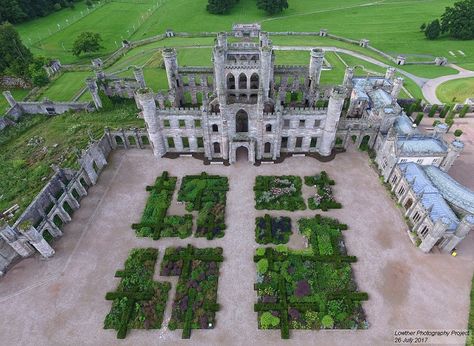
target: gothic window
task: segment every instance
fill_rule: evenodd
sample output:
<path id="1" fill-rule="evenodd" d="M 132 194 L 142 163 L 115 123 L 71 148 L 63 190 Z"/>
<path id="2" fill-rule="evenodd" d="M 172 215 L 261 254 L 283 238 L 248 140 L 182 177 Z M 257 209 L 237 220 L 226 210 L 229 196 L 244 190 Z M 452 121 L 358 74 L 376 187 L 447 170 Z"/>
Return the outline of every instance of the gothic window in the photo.
<path id="1" fill-rule="evenodd" d="M 215 154 L 219 154 L 220 152 L 220 143 L 216 142 L 214 142 L 213 145 L 214 152 Z"/>
<path id="2" fill-rule="evenodd" d="M 259 78 L 258 74 L 254 73 L 251 75 L 250 84 L 250 88 L 253 89 L 258 89 L 259 85 Z"/>
<path id="3" fill-rule="evenodd" d="M 266 127 L 266 132 L 272 132 L 272 125 L 271 124 L 267 124 Z"/>
<path id="4" fill-rule="evenodd" d="M 247 76 L 243 73 L 242 72 L 239 76 L 239 89 L 247 89 Z"/>
<path id="5" fill-rule="evenodd" d="M 213 124 L 212 127 L 212 131 L 214 132 L 218 132 L 218 125 L 217 124 Z"/>
<path id="6" fill-rule="evenodd" d="M 237 133 L 248 132 L 248 114 L 242 109 L 238 111 L 236 115 L 236 131 Z"/>
<path id="7" fill-rule="evenodd" d="M 235 89 L 235 78 L 233 74 L 231 73 L 230 72 L 227 76 L 227 89 Z"/>

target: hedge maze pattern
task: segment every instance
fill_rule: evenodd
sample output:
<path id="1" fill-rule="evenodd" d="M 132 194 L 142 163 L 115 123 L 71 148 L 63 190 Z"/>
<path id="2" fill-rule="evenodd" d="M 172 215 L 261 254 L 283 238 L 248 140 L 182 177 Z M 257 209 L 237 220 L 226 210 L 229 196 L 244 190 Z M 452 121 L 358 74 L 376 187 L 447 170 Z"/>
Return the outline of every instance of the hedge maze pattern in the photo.
<path id="1" fill-rule="evenodd" d="M 161 276 L 179 276 L 175 297 L 173 303 L 171 319 L 168 326 L 170 330 L 179 329 L 183 329 L 182 339 L 190 339 L 192 329 L 212 329 L 215 325 L 215 314 L 219 309 L 217 302 L 217 295 L 219 271 L 219 264 L 223 261 L 222 248 L 210 248 L 200 249 L 189 245 L 185 248 L 180 247 L 174 248 L 167 248 L 161 266 Z"/>
<path id="2" fill-rule="evenodd" d="M 191 211 L 195 210 L 199 212 L 197 220 L 197 227 L 195 237 L 205 237 L 209 240 L 222 237 L 226 228 L 225 221 L 226 196 L 229 189 L 228 181 L 227 177 L 203 174 L 191 176 L 185 176 L 182 181 L 181 187 L 178 196 L 178 201 L 186 202 L 186 210 Z"/>
<path id="3" fill-rule="evenodd" d="M 131 225 L 134 230 L 135 228 L 137 236 L 150 237 L 157 240 L 163 237 L 176 237 L 185 238 L 191 235 L 192 231 L 192 215 L 188 214 L 183 216 L 166 216 L 167 211 L 171 203 L 173 194 L 176 186 L 177 178 L 168 176 L 168 172 L 164 171 L 161 176 L 157 178 L 153 186 L 147 186 L 146 190 L 151 192 L 141 218 L 140 223 Z"/>
<path id="4" fill-rule="evenodd" d="M 365 292 L 359 292 L 353 279 L 350 263 L 356 262 L 356 257 L 347 255 L 343 242 L 341 231 L 347 229 L 347 225 L 341 224 L 336 220 L 318 215 L 313 218 L 304 218 L 299 220 L 299 230 L 307 237 L 311 248 L 304 250 L 292 250 L 283 245 L 279 245 L 275 248 L 258 248 L 254 260 L 257 266 L 257 282 L 254 287 L 257 292 L 258 300 L 253 309 L 258 313 L 259 329 L 281 329 L 281 338 L 288 339 L 290 335 L 289 329 L 310 329 L 331 328 L 344 329 L 367 328 L 367 323 L 360 302 L 369 298 Z"/>
<path id="5" fill-rule="evenodd" d="M 106 317 L 104 323 L 104 329 L 117 329 L 117 338 L 125 339 L 128 329 L 157 329 L 161 328 L 165 308 L 171 284 L 167 282 L 157 282 L 153 281 L 153 276 L 158 255 L 158 249 L 149 248 L 145 249 L 133 249 L 125 263 L 125 269 L 116 272 L 114 276 L 122 278 L 115 292 L 108 292 L 105 299 L 113 301 L 110 313 Z"/>

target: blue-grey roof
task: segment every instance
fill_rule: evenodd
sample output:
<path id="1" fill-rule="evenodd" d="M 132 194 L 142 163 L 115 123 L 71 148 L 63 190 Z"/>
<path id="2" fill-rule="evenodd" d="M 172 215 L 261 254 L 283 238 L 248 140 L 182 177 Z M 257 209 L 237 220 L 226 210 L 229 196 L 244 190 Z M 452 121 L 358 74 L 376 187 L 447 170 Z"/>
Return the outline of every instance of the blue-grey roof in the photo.
<path id="1" fill-rule="evenodd" d="M 448 230 L 453 231 L 457 228 L 459 221 L 457 217 L 440 192 L 427 175 L 422 167 L 415 163 L 401 163 L 399 165 L 406 179 L 411 185 L 413 190 L 417 196 L 421 197 L 421 202 L 425 209 L 429 210 L 429 214 L 432 221 L 435 222 L 440 219 L 448 221 Z"/>
<path id="2" fill-rule="evenodd" d="M 423 168 L 426 174 L 437 188 L 446 200 L 453 205 L 469 213 L 474 214 L 474 192 L 465 187 L 456 181 L 445 172 L 434 166 L 425 166 Z"/>
<path id="3" fill-rule="evenodd" d="M 447 146 L 439 139 L 432 137 L 420 136 L 414 135 L 416 136 L 399 137 L 397 140 L 397 147 L 402 153 L 409 154 L 417 154 L 415 153 L 424 154 L 428 154 L 432 153 L 435 154 L 439 154 L 446 153 L 448 150 Z"/>
<path id="4" fill-rule="evenodd" d="M 412 122 L 408 116 L 404 114 L 401 114 L 397 119 L 394 124 L 397 134 L 406 136 L 409 135 L 419 133 L 419 131 L 417 127 L 413 127 L 413 123 Z"/>

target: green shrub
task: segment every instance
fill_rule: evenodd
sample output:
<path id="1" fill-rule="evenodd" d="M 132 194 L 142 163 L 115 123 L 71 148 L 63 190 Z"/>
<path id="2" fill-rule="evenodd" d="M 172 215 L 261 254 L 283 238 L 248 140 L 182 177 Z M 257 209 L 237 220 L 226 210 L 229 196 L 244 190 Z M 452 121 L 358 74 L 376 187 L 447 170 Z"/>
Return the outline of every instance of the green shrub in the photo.
<path id="1" fill-rule="evenodd" d="M 325 315 L 321 320 L 321 325 L 326 329 L 332 329 L 334 326 L 334 322 L 333 318 L 329 315 Z"/>
<path id="2" fill-rule="evenodd" d="M 459 115 L 460 118 L 464 118 L 466 114 L 469 110 L 470 106 L 466 104 L 465 104 L 461 110 L 459 114 Z"/>
<path id="3" fill-rule="evenodd" d="M 438 109 L 438 105 L 436 104 L 432 105 L 432 106 L 428 114 L 428 117 L 432 118 L 432 116 L 433 118 L 435 114 Z"/>
<path id="4" fill-rule="evenodd" d="M 260 247 L 256 249 L 256 255 L 259 256 L 264 256 L 265 254 L 266 249 L 262 247 Z"/>
<path id="5" fill-rule="evenodd" d="M 420 112 L 420 114 L 419 112 L 414 122 L 417 125 L 419 125 L 424 116 L 424 113 Z"/>
<path id="6" fill-rule="evenodd" d="M 464 132 L 460 129 L 456 129 L 454 132 L 454 136 L 456 137 L 460 137 L 463 133 Z"/>
<path id="7" fill-rule="evenodd" d="M 272 315 L 270 312 L 266 311 L 267 312 L 263 312 L 260 318 L 260 324 L 262 329 L 267 329 L 277 327 L 280 323 L 280 318 L 277 317 Z"/>
<path id="8" fill-rule="evenodd" d="M 264 274 L 267 272 L 269 264 L 267 259 L 265 258 L 261 258 L 257 263 L 257 271 L 258 273 L 263 275 Z"/>

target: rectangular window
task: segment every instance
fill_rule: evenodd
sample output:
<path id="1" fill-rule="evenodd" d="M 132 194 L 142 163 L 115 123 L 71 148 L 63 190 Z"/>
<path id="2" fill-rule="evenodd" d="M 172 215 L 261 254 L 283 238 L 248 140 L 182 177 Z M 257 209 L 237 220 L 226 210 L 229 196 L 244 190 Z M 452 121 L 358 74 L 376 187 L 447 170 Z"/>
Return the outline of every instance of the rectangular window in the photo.
<path id="1" fill-rule="evenodd" d="M 172 137 L 167 137 L 167 141 L 169 149 L 170 148 L 175 148 L 174 138 Z"/>
<path id="2" fill-rule="evenodd" d="M 201 120 L 197 119 L 194 121 L 195 128 L 201 128 Z"/>
<path id="3" fill-rule="evenodd" d="M 300 128 L 304 128 L 305 126 L 305 120 L 299 120 L 299 126 Z"/>
<path id="4" fill-rule="evenodd" d="M 163 121 L 163 125 L 165 128 L 169 128 L 170 126 L 170 121 L 166 119 L 164 120 Z"/>
<path id="5" fill-rule="evenodd" d="M 283 124 L 284 128 L 289 128 L 290 126 L 290 120 L 288 119 L 284 119 L 284 126 Z"/>
<path id="6" fill-rule="evenodd" d="M 186 127 L 185 120 L 179 120 L 179 127 L 181 128 L 185 128 Z"/>
<path id="7" fill-rule="evenodd" d="M 321 121 L 322 120 L 315 120 L 314 124 L 314 128 L 316 128 L 320 127 Z"/>
<path id="8" fill-rule="evenodd" d="M 302 147 L 303 137 L 297 137 L 296 139 L 296 143 L 295 148 L 300 148 Z"/>
<path id="9" fill-rule="evenodd" d="M 311 148 L 315 148 L 317 144 L 317 137 L 312 137 L 311 139 L 310 146 Z"/>
<path id="10" fill-rule="evenodd" d="M 203 137 L 197 137 L 197 144 L 198 148 L 203 148 L 204 146 Z"/>
<path id="11" fill-rule="evenodd" d="M 183 148 L 189 148 L 189 138 L 187 137 L 182 137 L 182 140 Z"/>
<path id="12" fill-rule="evenodd" d="M 288 147 L 288 137 L 282 137 L 281 144 L 281 149 L 287 149 Z"/>

